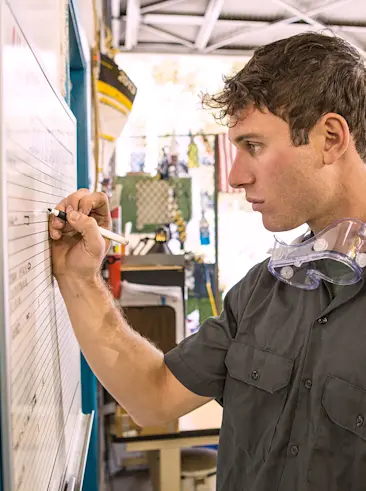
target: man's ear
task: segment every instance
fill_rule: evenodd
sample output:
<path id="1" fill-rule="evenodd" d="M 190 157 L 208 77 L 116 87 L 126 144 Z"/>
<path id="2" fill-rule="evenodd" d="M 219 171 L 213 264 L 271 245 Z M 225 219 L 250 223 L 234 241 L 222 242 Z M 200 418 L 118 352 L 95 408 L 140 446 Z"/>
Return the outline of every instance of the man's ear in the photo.
<path id="1" fill-rule="evenodd" d="M 323 158 L 324 164 L 328 165 L 333 163 L 344 155 L 349 146 L 350 140 L 350 133 L 348 124 L 342 116 L 336 113 L 327 113 L 319 120 L 318 125 L 323 137 Z"/>

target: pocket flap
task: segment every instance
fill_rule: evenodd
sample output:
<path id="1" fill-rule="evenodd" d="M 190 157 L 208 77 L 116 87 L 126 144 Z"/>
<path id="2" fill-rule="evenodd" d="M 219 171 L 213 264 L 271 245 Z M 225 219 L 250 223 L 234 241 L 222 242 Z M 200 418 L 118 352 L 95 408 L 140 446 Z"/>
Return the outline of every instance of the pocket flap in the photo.
<path id="1" fill-rule="evenodd" d="M 331 421 L 341 427 L 354 433 L 366 441 L 366 391 L 346 381 L 330 375 L 327 380 L 322 399 L 322 404 L 328 415 Z"/>
<path id="2" fill-rule="evenodd" d="M 264 390 L 273 394 L 289 384 L 294 362 L 292 360 L 268 351 L 265 351 L 243 343 L 233 342 L 229 349 L 225 360 L 226 366 L 231 377 Z"/>

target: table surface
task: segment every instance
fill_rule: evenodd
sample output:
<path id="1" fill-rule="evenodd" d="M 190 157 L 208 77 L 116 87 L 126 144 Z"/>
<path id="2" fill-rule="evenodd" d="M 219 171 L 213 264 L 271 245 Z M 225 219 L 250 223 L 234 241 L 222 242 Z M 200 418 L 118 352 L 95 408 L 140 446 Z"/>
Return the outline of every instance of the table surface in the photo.
<path id="1" fill-rule="evenodd" d="M 121 271 L 175 271 L 182 271 L 183 273 L 184 268 L 183 266 L 175 265 L 141 265 L 123 264 L 122 262 L 121 267 Z"/>
<path id="2" fill-rule="evenodd" d="M 178 432 L 160 434 L 137 436 L 130 437 L 114 438 L 114 442 L 130 442 L 137 441 L 160 440 L 205 436 L 218 435 L 220 430 L 222 419 L 222 407 L 214 400 L 197 409 L 179 418 L 178 423 Z"/>

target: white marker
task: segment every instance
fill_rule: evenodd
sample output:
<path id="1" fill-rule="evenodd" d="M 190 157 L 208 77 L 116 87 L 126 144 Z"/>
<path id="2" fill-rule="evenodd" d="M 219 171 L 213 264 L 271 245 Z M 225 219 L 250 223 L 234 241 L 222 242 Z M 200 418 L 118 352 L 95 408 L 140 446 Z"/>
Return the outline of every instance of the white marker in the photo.
<path id="1" fill-rule="evenodd" d="M 123 237 L 109 230 L 102 227 L 98 227 L 100 232 L 102 236 L 115 242 L 126 245 L 128 244 L 128 240 L 127 240 Z M 54 215 L 62 220 L 67 221 L 67 215 L 65 212 L 55 209 L 51 209 L 49 208 L 48 210 L 50 214 Z"/>

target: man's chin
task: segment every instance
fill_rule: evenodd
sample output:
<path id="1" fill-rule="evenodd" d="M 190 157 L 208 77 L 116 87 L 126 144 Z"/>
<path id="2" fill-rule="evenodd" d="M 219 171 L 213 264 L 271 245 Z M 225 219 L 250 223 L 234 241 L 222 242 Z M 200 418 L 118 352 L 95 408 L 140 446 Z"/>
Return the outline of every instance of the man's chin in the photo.
<path id="1" fill-rule="evenodd" d="M 275 233 L 286 232 L 294 229 L 300 226 L 302 224 L 300 223 L 288 221 L 288 217 L 282 219 L 279 217 L 262 214 L 262 222 L 264 227 L 269 231 Z"/>

